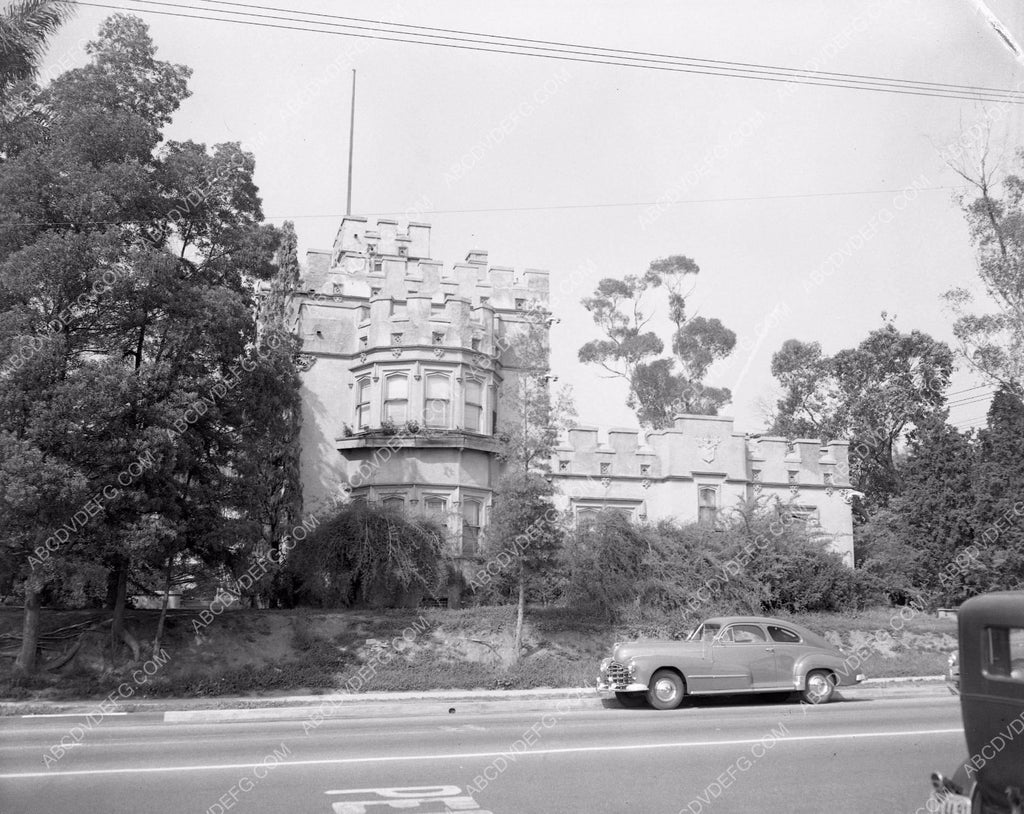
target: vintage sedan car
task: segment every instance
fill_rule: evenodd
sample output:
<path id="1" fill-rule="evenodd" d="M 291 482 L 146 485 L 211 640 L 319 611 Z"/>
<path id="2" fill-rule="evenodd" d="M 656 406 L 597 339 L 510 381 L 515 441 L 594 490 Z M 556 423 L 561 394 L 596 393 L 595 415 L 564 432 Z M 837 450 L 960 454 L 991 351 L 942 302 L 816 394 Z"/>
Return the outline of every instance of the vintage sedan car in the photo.
<path id="1" fill-rule="evenodd" d="M 821 636 L 790 621 L 761 617 L 721 617 L 706 620 L 685 640 L 645 640 L 614 644 L 612 656 L 601 661 L 597 687 L 599 691 L 613 693 L 624 705 L 632 705 L 645 699 L 654 709 L 665 710 L 677 708 L 686 696 L 761 693 L 800 692 L 804 700 L 811 703 L 822 703 L 831 700 L 835 687 L 857 684 L 865 679 L 858 671 L 860 658 L 845 655 Z"/>
<path id="2" fill-rule="evenodd" d="M 932 774 L 933 793 L 924 810 L 938 814 L 1024 814 L 1024 591 L 993 592 L 963 602 L 958 614 L 959 654 L 957 661 L 960 704 L 968 756 L 950 778 L 938 772 Z"/>

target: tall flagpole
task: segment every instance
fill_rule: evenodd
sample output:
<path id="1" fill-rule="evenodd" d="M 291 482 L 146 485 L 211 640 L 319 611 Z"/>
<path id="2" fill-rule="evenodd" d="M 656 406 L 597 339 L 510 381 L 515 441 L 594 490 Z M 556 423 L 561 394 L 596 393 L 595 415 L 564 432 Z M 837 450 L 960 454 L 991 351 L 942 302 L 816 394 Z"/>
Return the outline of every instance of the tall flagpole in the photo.
<path id="1" fill-rule="evenodd" d="M 352 185 L 353 161 L 354 129 L 355 105 L 356 77 L 356 70 L 352 69 L 352 90 L 350 123 L 347 190 L 346 215 L 351 215 Z"/>

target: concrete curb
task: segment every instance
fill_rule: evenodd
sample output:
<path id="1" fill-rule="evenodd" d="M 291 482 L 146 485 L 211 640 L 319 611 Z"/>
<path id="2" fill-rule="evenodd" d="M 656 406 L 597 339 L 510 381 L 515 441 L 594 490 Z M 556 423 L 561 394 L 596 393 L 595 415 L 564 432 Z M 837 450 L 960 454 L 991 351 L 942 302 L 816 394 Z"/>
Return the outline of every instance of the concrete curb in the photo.
<path id="1" fill-rule="evenodd" d="M 118 706 L 118 710 L 133 713 L 162 713 L 166 722 L 187 723 L 253 720 L 282 720 L 309 717 L 320 712 L 325 717 L 392 717 L 396 715 L 448 714 L 453 707 L 459 713 L 510 710 L 537 710 L 564 707 L 567 701 L 592 701 L 595 708 L 601 705 L 601 697 L 588 688 L 540 688 L 528 690 L 442 690 L 415 692 L 385 692 L 333 695 L 329 694 L 252 697 L 175 698 L 148 701 L 140 700 Z M 859 686 L 839 690 L 843 696 L 853 698 L 940 694 L 947 694 L 942 675 L 868 679 Z M 62 702 L 33 701 L 0 703 L 0 716 L 71 714 L 98 714 L 100 699 Z"/>

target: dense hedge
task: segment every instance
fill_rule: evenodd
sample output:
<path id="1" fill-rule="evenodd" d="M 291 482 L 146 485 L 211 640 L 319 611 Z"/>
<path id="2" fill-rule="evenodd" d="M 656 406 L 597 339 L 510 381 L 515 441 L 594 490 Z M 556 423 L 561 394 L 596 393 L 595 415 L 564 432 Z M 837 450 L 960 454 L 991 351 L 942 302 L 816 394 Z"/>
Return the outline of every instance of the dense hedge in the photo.
<path id="1" fill-rule="evenodd" d="M 783 506 L 752 503 L 735 510 L 712 527 L 695 524 L 681 525 L 669 520 L 650 525 L 635 524 L 618 512 L 606 512 L 571 536 L 563 553 L 568 582 L 564 599 L 571 607 L 586 608 L 603 617 L 625 619 L 642 611 L 657 610 L 696 619 L 709 612 L 762 614 L 774 612 L 834 611 L 866 606 L 879 598 L 867 576 L 844 565 L 841 556 L 829 549 L 829 538 L 790 516 Z"/>

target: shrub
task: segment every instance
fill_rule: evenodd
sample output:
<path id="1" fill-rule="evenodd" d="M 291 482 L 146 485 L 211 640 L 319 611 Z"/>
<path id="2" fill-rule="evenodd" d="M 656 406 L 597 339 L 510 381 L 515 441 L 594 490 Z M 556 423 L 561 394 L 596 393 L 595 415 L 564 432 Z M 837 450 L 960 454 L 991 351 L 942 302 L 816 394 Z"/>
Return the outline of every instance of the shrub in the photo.
<path id="1" fill-rule="evenodd" d="M 360 601 L 390 606 L 416 604 L 421 596 L 439 591 L 447 572 L 443 547 L 443 532 L 438 524 L 425 518 L 407 515 L 404 511 L 358 502 L 342 507 L 289 555 L 286 569 L 295 595 L 299 602 L 319 607 L 349 606 Z"/>
<path id="2" fill-rule="evenodd" d="M 828 538 L 793 518 L 783 505 L 752 501 L 737 508 L 715 527 L 664 521 L 652 526 L 633 523 L 619 512 L 603 512 L 594 522 L 577 530 L 565 552 L 568 574 L 566 601 L 575 608 L 587 609 L 602 618 L 637 624 L 653 614 L 673 615 L 680 630 L 710 612 L 725 614 L 845 610 L 870 604 L 878 598 L 872 577 L 847 567 L 840 556 L 828 549 Z"/>

